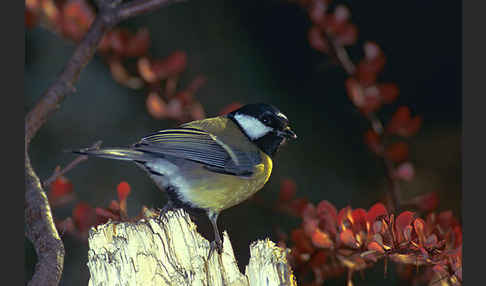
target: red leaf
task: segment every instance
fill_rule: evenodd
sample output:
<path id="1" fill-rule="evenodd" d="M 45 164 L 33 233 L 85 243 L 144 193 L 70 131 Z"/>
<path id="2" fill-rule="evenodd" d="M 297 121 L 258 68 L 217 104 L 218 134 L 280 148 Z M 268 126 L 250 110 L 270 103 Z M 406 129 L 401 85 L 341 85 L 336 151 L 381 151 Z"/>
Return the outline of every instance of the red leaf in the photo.
<path id="1" fill-rule="evenodd" d="M 319 28 L 318 26 L 312 26 L 309 30 L 308 35 L 308 39 L 310 46 L 314 49 L 323 53 L 327 53 L 329 49 L 329 45 L 327 41 L 322 34 L 322 32 Z"/>
<path id="2" fill-rule="evenodd" d="M 127 57 L 140 57 L 146 54 L 147 54 L 150 44 L 150 35 L 148 29 L 144 28 L 138 30 L 136 34 L 130 38 L 128 42 L 125 46 L 123 51 L 123 55 Z"/>
<path id="3" fill-rule="evenodd" d="M 305 198 L 296 198 L 290 202 L 290 208 L 297 216 L 301 216 L 303 211 L 307 205 L 308 204 L 308 200 Z"/>
<path id="4" fill-rule="evenodd" d="M 411 225 L 406 225 L 404 229 L 402 233 L 403 233 L 403 236 L 406 241 L 408 241 L 412 240 L 412 231 L 413 229 Z"/>
<path id="5" fill-rule="evenodd" d="M 399 233 L 402 233 L 406 226 L 410 225 L 413 222 L 414 218 L 414 213 L 410 211 L 403 211 L 396 219 L 395 224 L 396 228 Z"/>
<path id="6" fill-rule="evenodd" d="M 417 133 L 421 126 L 422 122 L 422 118 L 420 116 L 416 116 L 412 118 L 411 118 L 406 126 L 398 131 L 398 135 L 405 137 L 409 137 L 414 135 Z"/>
<path id="7" fill-rule="evenodd" d="M 308 12 L 310 20 L 315 24 L 319 24 L 323 22 L 326 16 L 327 7 L 328 7 L 326 3 L 323 1 L 312 1 L 309 6 L 308 8 Z"/>
<path id="8" fill-rule="evenodd" d="M 462 245 L 463 239 L 462 229 L 461 226 L 458 225 L 454 227 L 453 230 L 455 240 L 455 244 L 454 247 L 456 248 Z"/>
<path id="9" fill-rule="evenodd" d="M 171 98 L 167 104 L 167 113 L 168 117 L 177 119 L 182 117 L 183 115 L 183 106 L 181 100 L 180 100 L 177 98 L 173 98 L 172 100 Z"/>
<path id="10" fill-rule="evenodd" d="M 321 217 L 326 216 L 330 216 L 333 220 L 337 221 L 338 217 L 337 213 L 337 209 L 328 201 L 326 200 L 322 200 L 317 206 L 317 212 L 320 218 Z"/>
<path id="11" fill-rule="evenodd" d="M 312 253 L 314 250 L 313 246 L 311 245 L 311 241 L 307 238 L 303 230 L 301 229 L 294 229 L 291 233 L 291 239 L 295 244 L 300 253 Z"/>
<path id="12" fill-rule="evenodd" d="M 348 96 L 351 101 L 356 107 L 360 108 L 364 106 L 366 102 L 364 95 L 363 87 L 361 85 L 355 78 L 350 77 L 346 79 L 345 84 Z"/>
<path id="13" fill-rule="evenodd" d="M 363 105 L 361 107 L 361 111 L 365 113 L 365 114 L 376 111 L 377 110 L 382 106 L 382 99 L 379 94 L 379 90 L 375 86 L 371 86 L 364 89 L 364 97 L 365 101 Z"/>
<path id="14" fill-rule="evenodd" d="M 289 179 L 283 179 L 281 182 L 280 190 L 279 195 L 279 201 L 284 202 L 290 201 L 295 195 L 296 191 L 296 184 L 293 180 Z"/>
<path id="15" fill-rule="evenodd" d="M 162 119 L 167 117 L 168 115 L 167 105 L 163 99 L 156 93 L 154 92 L 150 92 L 146 100 L 146 107 L 149 114 L 156 119 Z"/>
<path id="16" fill-rule="evenodd" d="M 439 197 L 437 193 L 438 192 L 430 192 L 413 198 L 411 201 L 417 208 L 423 212 L 429 212 L 434 210 L 438 207 L 439 201 Z"/>
<path id="17" fill-rule="evenodd" d="M 144 57 L 143 57 L 138 60 L 137 65 L 138 71 L 142 78 L 146 81 L 150 83 L 154 83 L 158 81 L 159 80 L 156 73 L 152 70 L 152 64 L 148 58 Z"/>
<path id="18" fill-rule="evenodd" d="M 393 83 L 383 83 L 377 85 L 379 90 L 380 95 L 382 98 L 384 103 L 388 104 L 393 102 L 394 101 L 395 101 L 399 94 L 399 90 L 397 85 Z"/>
<path id="19" fill-rule="evenodd" d="M 33 28 L 37 23 L 38 19 L 37 20 L 37 15 L 30 10 L 28 9 L 26 9 L 24 14 L 25 20 L 25 27 L 29 29 Z"/>
<path id="20" fill-rule="evenodd" d="M 312 237 L 313 233 L 318 229 L 318 225 L 319 221 L 316 219 L 307 219 L 303 221 L 302 226 L 302 228 L 307 237 Z"/>
<path id="21" fill-rule="evenodd" d="M 379 243 L 372 241 L 374 242 L 370 242 L 367 246 L 368 250 L 374 250 L 380 253 L 385 253 L 385 251 L 382 246 L 378 244 Z"/>
<path id="22" fill-rule="evenodd" d="M 388 123 L 386 129 L 387 132 L 396 134 L 405 137 L 409 137 L 417 133 L 421 125 L 422 121 L 421 117 L 417 116 L 411 119 L 410 109 L 405 106 L 400 106 L 397 110 Z"/>
<path id="23" fill-rule="evenodd" d="M 413 166 L 412 163 L 408 162 L 403 162 L 405 163 L 401 163 L 395 170 L 393 175 L 397 178 L 408 182 L 412 180 L 415 174 L 415 171 Z"/>
<path id="24" fill-rule="evenodd" d="M 178 74 L 182 72 L 186 69 L 187 65 L 187 56 L 185 52 L 181 51 L 175 51 L 169 55 L 169 56 L 162 60 L 154 61 L 152 66 L 154 73 L 156 73 L 159 79 L 164 79 L 164 78 Z"/>
<path id="25" fill-rule="evenodd" d="M 334 244 L 333 242 L 327 233 L 323 232 L 317 228 L 316 228 L 313 233 L 312 236 L 312 242 L 314 245 L 315 246 L 321 248 L 332 248 Z"/>
<path id="26" fill-rule="evenodd" d="M 316 268 L 320 267 L 325 264 L 327 260 L 327 256 L 325 252 L 321 250 L 314 254 L 313 256 L 309 262 L 309 265 L 312 267 Z"/>
<path id="27" fill-rule="evenodd" d="M 356 76 L 360 83 L 364 85 L 364 86 L 368 86 L 376 82 L 377 76 L 379 72 L 383 69 L 385 62 L 385 58 L 379 46 L 371 42 L 367 42 L 364 46 L 365 57 L 362 61 L 358 63 L 356 72 Z"/>
<path id="28" fill-rule="evenodd" d="M 356 25 L 349 23 L 345 23 L 341 28 L 336 38 L 336 41 L 339 45 L 346 46 L 352 45 L 356 43 L 358 35 L 358 30 L 356 26 Z"/>
<path id="29" fill-rule="evenodd" d="M 382 232 L 383 230 L 383 222 L 379 220 L 376 220 L 372 225 L 372 233 L 376 233 L 378 234 Z"/>
<path id="30" fill-rule="evenodd" d="M 393 115 L 389 122 L 387 126 L 387 131 L 391 133 L 393 133 L 397 131 L 400 127 L 407 124 L 411 117 L 409 108 L 406 106 L 402 106 L 397 109 L 397 110 Z"/>
<path id="31" fill-rule="evenodd" d="M 353 225 L 353 231 L 357 233 L 362 230 L 365 231 L 366 229 L 366 220 L 367 214 L 366 210 L 365 210 L 361 208 L 357 208 L 359 209 L 355 209 L 352 211 Z"/>
<path id="32" fill-rule="evenodd" d="M 425 241 L 424 243 L 425 247 L 430 248 L 435 247 L 437 245 L 438 241 L 438 239 L 436 234 L 431 234 Z"/>
<path id="33" fill-rule="evenodd" d="M 365 58 L 367 61 L 371 61 L 375 60 L 381 56 L 382 52 L 380 48 L 376 43 L 368 41 L 369 42 L 364 43 L 363 49 L 364 49 Z"/>
<path id="34" fill-rule="evenodd" d="M 86 203 L 82 202 L 79 202 L 73 210 L 73 214 L 72 216 L 74 220 L 76 226 L 80 231 L 82 233 L 88 231 L 90 227 L 96 224 L 96 215 L 94 210 L 91 206 Z"/>
<path id="35" fill-rule="evenodd" d="M 341 242 L 350 247 L 355 248 L 359 247 L 359 245 L 357 242 L 353 232 L 349 229 L 342 231 L 339 236 L 341 241 Z"/>
<path id="36" fill-rule="evenodd" d="M 365 132 L 364 137 L 365 144 L 369 147 L 370 150 L 376 154 L 380 154 L 382 150 L 381 140 L 380 136 L 373 130 L 371 129 Z"/>
<path id="37" fill-rule="evenodd" d="M 196 102 L 191 105 L 189 112 L 191 116 L 192 120 L 200 120 L 205 118 L 206 117 L 205 112 L 203 106 L 198 102 Z"/>
<path id="38" fill-rule="evenodd" d="M 301 212 L 301 216 L 303 220 L 312 219 L 316 218 L 317 216 L 316 208 L 315 207 L 312 203 L 307 203 Z"/>
<path id="39" fill-rule="evenodd" d="M 341 209 L 338 213 L 338 224 L 341 229 L 345 229 L 351 227 L 351 222 L 352 218 L 351 213 L 352 215 L 352 210 L 350 206 L 346 206 L 345 208 Z"/>
<path id="40" fill-rule="evenodd" d="M 123 56 L 124 54 L 129 41 L 132 36 L 131 32 L 126 29 L 120 29 L 120 28 L 112 31 L 109 36 L 108 40 L 110 45 L 110 47 L 114 53 L 120 56 Z"/>
<path id="41" fill-rule="evenodd" d="M 71 194 L 73 191 L 73 184 L 66 178 L 62 176 L 60 176 L 51 184 L 50 189 L 50 198 L 54 200 L 66 195 Z"/>
<path id="42" fill-rule="evenodd" d="M 334 12 L 333 14 L 337 22 L 343 22 L 343 23 L 349 20 L 350 16 L 350 12 L 348 8 L 345 6 L 340 4 L 335 7 Z"/>
<path id="43" fill-rule="evenodd" d="M 369 222 L 372 226 L 373 224 L 377 218 L 388 215 L 387 211 L 385 207 L 382 203 L 376 203 L 370 208 L 367 214 L 367 222 Z"/>
<path id="44" fill-rule="evenodd" d="M 130 193 L 131 189 L 130 185 L 127 182 L 123 181 L 118 184 L 117 189 L 118 197 L 119 201 L 123 201 L 126 200 L 126 199 Z"/>
<path id="45" fill-rule="evenodd" d="M 437 221 L 441 228 L 445 230 L 458 224 L 456 219 L 454 217 L 452 211 L 448 210 L 449 211 L 444 211 L 438 214 Z"/>
<path id="46" fill-rule="evenodd" d="M 399 163 L 404 161 L 408 159 L 409 153 L 408 144 L 404 142 L 397 142 L 388 146 L 386 150 L 386 154 L 387 158 L 396 163 Z"/>
<path id="47" fill-rule="evenodd" d="M 95 14 L 91 7 L 83 0 L 73 0 L 68 2 L 63 5 L 62 14 L 62 31 L 64 35 L 71 38 L 76 41 L 80 41 L 84 35 L 88 30 L 95 17 Z"/>
<path id="48" fill-rule="evenodd" d="M 338 217 L 336 208 L 329 202 L 324 200 L 320 202 L 317 206 L 317 214 L 320 220 L 320 221 L 319 225 L 321 229 L 334 235 L 337 233 L 337 229 Z"/>

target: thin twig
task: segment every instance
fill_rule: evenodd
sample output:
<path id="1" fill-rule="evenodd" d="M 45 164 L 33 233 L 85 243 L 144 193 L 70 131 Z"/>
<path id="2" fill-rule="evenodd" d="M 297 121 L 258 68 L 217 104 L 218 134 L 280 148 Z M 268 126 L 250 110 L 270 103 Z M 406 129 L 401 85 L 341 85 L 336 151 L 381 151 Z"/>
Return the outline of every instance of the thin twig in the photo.
<path id="1" fill-rule="evenodd" d="M 387 157 L 385 153 L 385 134 L 382 122 L 379 119 L 377 115 L 373 112 L 370 112 L 364 115 L 369 122 L 373 130 L 381 139 L 382 144 L 381 148 L 382 152 L 383 162 L 385 166 L 386 176 L 390 186 L 389 188 L 389 192 L 391 199 L 391 211 L 399 211 L 400 205 L 400 196 L 399 186 L 393 174 L 394 170 L 393 162 L 389 159 Z M 353 63 L 344 47 L 340 45 L 336 42 L 331 34 L 327 32 L 322 32 L 325 39 L 329 44 L 330 50 L 330 54 L 346 72 L 351 77 L 355 76 L 356 68 L 355 64 Z"/>
<path id="2" fill-rule="evenodd" d="M 62 176 L 72 169 L 80 163 L 87 160 L 89 157 L 85 155 L 80 155 L 77 157 L 71 162 L 62 169 L 61 170 L 60 166 L 56 167 L 56 168 L 53 174 L 48 179 L 44 180 L 42 184 L 44 188 L 45 188 L 51 185 L 58 177 Z M 102 145 L 102 141 L 97 141 L 89 148 L 98 148 Z"/>
<path id="3" fill-rule="evenodd" d="M 42 185 L 31 164 L 28 152 L 31 141 L 50 116 L 57 110 L 64 99 L 75 91 L 74 86 L 78 79 L 81 72 L 93 57 L 104 34 L 121 21 L 149 12 L 178 1 L 164 0 L 137 0 L 120 5 L 121 1 L 111 0 L 99 0 L 95 2 L 101 7 L 94 21 L 57 78 L 47 89 L 34 107 L 28 113 L 25 118 L 25 173 L 26 177 L 25 202 L 25 232 L 28 239 L 32 242 L 37 254 L 37 261 L 34 274 L 28 285 L 55 285 L 59 283 L 63 268 L 65 250 L 54 223 L 48 200 Z"/>

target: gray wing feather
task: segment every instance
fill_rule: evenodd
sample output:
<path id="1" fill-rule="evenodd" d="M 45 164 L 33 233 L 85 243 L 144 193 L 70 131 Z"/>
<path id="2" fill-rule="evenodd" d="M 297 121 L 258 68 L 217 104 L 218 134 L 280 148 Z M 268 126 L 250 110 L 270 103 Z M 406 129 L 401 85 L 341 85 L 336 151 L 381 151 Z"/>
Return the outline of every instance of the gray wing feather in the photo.
<path id="1" fill-rule="evenodd" d="M 198 129 L 186 128 L 171 129 L 163 130 L 143 138 L 133 146 L 134 149 L 155 154 L 167 155 L 194 161 L 202 164 L 210 170 L 222 173 L 238 175 L 251 175 L 255 164 L 260 163 L 260 157 L 257 152 L 249 153 L 233 150 L 213 135 Z"/>

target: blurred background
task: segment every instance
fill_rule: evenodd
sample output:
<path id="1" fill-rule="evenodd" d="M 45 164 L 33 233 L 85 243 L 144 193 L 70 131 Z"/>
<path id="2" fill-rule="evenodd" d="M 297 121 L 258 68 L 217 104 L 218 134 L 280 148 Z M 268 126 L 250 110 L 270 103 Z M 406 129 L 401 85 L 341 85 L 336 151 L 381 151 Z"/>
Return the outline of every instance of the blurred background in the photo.
<path id="1" fill-rule="evenodd" d="M 299 138 L 284 147 L 275 159 L 275 167 L 269 182 L 259 194 L 263 201 L 269 205 L 276 201 L 282 178 L 291 178 L 297 183 L 297 195 L 316 203 L 324 199 L 341 208 L 349 205 L 366 209 L 384 197 L 386 184 L 382 162 L 363 145 L 363 132 L 370 127 L 347 97 L 344 82 L 347 76 L 340 67 L 333 65 L 327 56 L 312 49 L 308 44 L 307 33 L 310 23 L 307 13 L 295 3 L 275 0 L 259 1 L 254 0 L 242 1 L 209 0 L 180 3 L 122 24 L 129 28 L 147 27 L 151 37 L 150 53 L 155 57 L 163 58 L 176 50 L 185 51 L 188 57 L 188 67 L 178 83 L 182 88 L 198 75 L 206 76 L 207 82 L 194 94 L 204 107 L 207 117 L 215 116 L 230 103 L 266 102 L 275 105 L 286 114 Z M 353 59 L 360 59 L 362 43 L 367 40 L 378 43 L 388 59 L 380 80 L 398 84 L 401 94 L 395 103 L 383 107 L 379 115 L 385 122 L 398 107 L 405 104 L 424 119 L 421 130 L 410 142 L 410 157 L 416 168 L 416 178 L 410 183 L 403 184 L 402 189 L 407 195 L 436 191 L 440 194 L 439 210 L 452 209 L 456 217 L 461 217 L 461 2 L 457 1 L 336 1 L 350 8 L 352 22 L 358 26 L 358 43 L 348 50 Z M 127 146 L 153 131 L 174 126 L 175 121 L 155 119 L 148 114 L 145 103 L 146 91 L 128 89 L 114 81 L 107 66 L 99 57 L 94 57 L 81 74 L 76 93 L 65 100 L 61 107 L 42 128 L 31 144 L 30 153 L 32 164 L 41 179 L 49 178 L 57 165 L 65 166 L 76 157 L 63 150 L 86 147 L 101 139 L 104 146 Z M 142 205 L 159 209 L 167 200 L 141 169 L 130 163 L 93 158 L 82 163 L 65 176 L 72 181 L 77 199 L 71 206 L 54 210 L 54 216 L 61 219 L 70 216 L 74 204 L 82 200 L 93 206 L 106 207 L 116 196 L 116 187 L 120 181 L 127 181 L 133 189 L 128 201 L 129 215 L 137 215 Z M 40 27 L 25 31 L 25 111 L 29 111 L 72 54 L 75 45 Z M 299 221 L 276 213 L 249 201 L 221 213 L 220 228 L 228 231 L 241 268 L 248 263 L 248 243 L 267 237 L 276 240 L 275 226 L 289 232 Z M 87 285 L 89 274 L 87 266 L 87 245 L 65 234 L 66 255 L 61 285 Z M 358 285 L 382 285 L 399 284 L 393 273 L 383 277 L 383 270 L 378 266 L 365 272 L 365 279 L 355 278 Z M 35 253 L 26 238 L 26 273 L 29 280 L 35 261 Z M 206 217 L 196 217 L 198 228 L 208 239 L 213 237 Z M 345 277 L 329 281 L 328 285 L 343 285 Z"/>

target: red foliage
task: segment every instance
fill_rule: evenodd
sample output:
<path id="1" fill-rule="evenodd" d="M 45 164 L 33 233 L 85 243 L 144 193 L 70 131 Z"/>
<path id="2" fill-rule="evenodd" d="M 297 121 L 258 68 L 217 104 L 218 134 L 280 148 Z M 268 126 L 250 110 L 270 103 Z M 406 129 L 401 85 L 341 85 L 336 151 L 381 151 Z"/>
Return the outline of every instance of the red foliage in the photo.
<path id="1" fill-rule="evenodd" d="M 385 151 L 385 154 L 387 158 L 396 163 L 399 163 L 404 161 L 408 159 L 409 153 L 409 148 L 407 143 L 403 142 L 395 142 L 397 143 L 390 144 Z"/>
<path id="2" fill-rule="evenodd" d="M 289 201 L 295 196 L 296 190 L 296 182 L 290 179 L 285 179 L 281 181 L 281 186 L 279 194 L 279 200 L 283 202 Z"/>
<path id="3" fill-rule="evenodd" d="M 116 27 L 104 35 L 98 47 L 98 51 L 108 64 L 114 80 L 127 87 L 134 89 L 140 89 L 148 86 L 146 105 L 148 113 L 156 119 L 169 119 L 181 122 L 201 119 L 205 117 L 204 107 L 194 98 L 194 94 L 204 85 L 206 79 L 200 76 L 196 77 L 188 87 L 182 90 L 174 97 L 177 85 L 177 80 L 188 67 L 187 54 L 183 51 L 176 51 L 163 58 L 154 58 L 149 56 L 150 40 L 150 34 L 148 30 L 143 28 L 134 33 L 126 28 Z M 39 19 L 54 32 L 75 42 L 79 42 L 85 35 L 96 16 L 95 10 L 90 2 L 86 0 L 58 1 L 47 0 L 27 0 L 26 5 L 26 25 L 31 28 Z M 137 64 L 133 70 L 126 59 L 135 58 Z M 165 91 L 160 90 L 162 85 L 165 80 Z"/>
<path id="4" fill-rule="evenodd" d="M 410 202 L 410 204 L 418 209 L 423 212 L 429 212 L 435 210 L 438 206 L 439 202 L 439 198 L 437 192 L 430 192 L 413 198 Z"/>
<path id="5" fill-rule="evenodd" d="M 387 125 L 386 129 L 388 133 L 399 135 L 403 137 L 409 137 L 415 135 L 418 131 L 421 125 L 422 121 L 421 117 L 417 116 L 412 118 L 410 112 L 409 108 L 405 106 L 401 106 L 403 107 L 399 107 Z"/>
<path id="6" fill-rule="evenodd" d="M 94 209 L 88 204 L 84 202 L 79 202 L 75 207 L 72 213 L 72 216 L 74 220 L 75 225 L 79 232 L 83 234 L 87 232 L 91 226 L 95 225 L 97 221 L 96 219 L 96 215 Z"/>
<path id="7" fill-rule="evenodd" d="M 73 192 L 73 184 L 66 178 L 62 176 L 60 176 L 51 184 L 50 189 L 50 194 L 53 198 L 57 198 L 62 196 L 67 195 Z"/>
<path id="8" fill-rule="evenodd" d="M 375 204 L 367 211 L 361 208 L 353 209 L 349 206 L 337 211 L 333 205 L 326 201 L 321 201 L 315 208 L 312 203 L 307 203 L 305 209 L 298 215 L 302 220 L 301 226 L 291 231 L 291 241 L 294 245 L 290 254 L 290 260 L 298 275 L 310 270 L 320 277 L 314 277 L 314 282 L 328 279 L 337 273 L 341 274 L 343 270 L 353 271 L 362 269 L 372 266 L 377 260 L 386 257 L 400 264 L 422 265 L 434 273 L 440 271 L 434 267 L 440 264 L 443 275 L 447 274 L 450 281 L 459 281 L 462 267 L 462 229 L 451 212 L 443 212 L 438 215 L 432 213 L 428 215 L 426 220 L 420 218 L 416 218 L 414 212 L 404 211 L 396 217 L 388 212 L 382 203 Z M 300 200 L 296 197 L 293 201 Z"/>
<path id="9" fill-rule="evenodd" d="M 73 184 L 66 178 L 60 175 L 50 186 L 48 196 L 50 203 L 54 206 L 58 206 L 66 204 L 74 200 L 75 196 L 73 190 Z"/>
<path id="10" fill-rule="evenodd" d="M 119 201 L 125 201 L 130 193 L 131 189 L 130 185 L 127 182 L 123 181 L 119 183 L 117 187 L 117 192 Z"/>
<path id="11" fill-rule="evenodd" d="M 129 218 L 127 212 L 127 199 L 131 192 L 131 187 L 127 182 L 121 181 L 116 188 L 118 201 L 112 200 L 109 206 L 105 208 L 98 207 L 94 207 L 85 202 L 78 202 L 75 206 L 72 212 L 72 217 L 69 217 L 62 220 L 56 220 L 56 226 L 61 230 L 79 239 L 84 242 L 87 242 L 89 228 L 105 223 L 109 220 L 122 221 L 136 221 L 144 217 L 143 208 L 137 217 Z M 66 196 L 71 194 L 72 190 L 72 185 L 66 178 L 60 177 L 52 184 L 51 189 L 54 193 L 59 194 L 59 198 L 52 195 L 49 196 L 50 205 L 57 206 L 51 199 L 55 198 L 59 200 Z"/>

